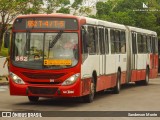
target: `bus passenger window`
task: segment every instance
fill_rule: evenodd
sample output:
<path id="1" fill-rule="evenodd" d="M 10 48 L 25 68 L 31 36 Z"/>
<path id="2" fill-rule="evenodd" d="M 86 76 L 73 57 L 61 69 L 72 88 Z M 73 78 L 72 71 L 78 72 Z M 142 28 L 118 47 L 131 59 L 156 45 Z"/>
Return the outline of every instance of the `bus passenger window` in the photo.
<path id="1" fill-rule="evenodd" d="M 152 42 L 152 37 L 150 35 L 150 47 L 151 53 L 153 53 L 153 49 Z"/>
<path id="2" fill-rule="evenodd" d="M 143 53 L 147 53 L 147 39 L 145 35 L 143 35 L 142 40 L 143 52 Z"/>
<path id="3" fill-rule="evenodd" d="M 105 50 L 104 41 L 104 29 L 103 28 L 99 28 L 99 42 L 100 54 L 105 54 Z"/>
<path id="4" fill-rule="evenodd" d="M 158 39 L 159 38 L 155 37 L 155 44 L 156 42 L 155 47 L 155 53 L 158 53 Z"/>
<path id="5" fill-rule="evenodd" d="M 137 38 L 138 46 L 138 53 L 143 53 L 143 49 L 142 40 L 142 35 L 141 34 L 137 34 Z"/>
<path id="6" fill-rule="evenodd" d="M 121 42 L 120 47 L 120 52 L 124 54 L 125 52 L 126 54 L 126 42 L 125 31 L 121 31 L 120 40 L 120 44 Z"/>
<path id="7" fill-rule="evenodd" d="M 90 26 L 88 26 L 89 39 L 88 40 L 89 54 L 96 54 L 96 46 L 95 33 L 94 27 Z"/>
<path id="8" fill-rule="evenodd" d="M 106 54 L 109 54 L 109 47 L 108 34 L 108 29 L 106 27 L 105 32 L 105 46 Z"/>
<path id="9" fill-rule="evenodd" d="M 133 33 L 132 31 L 132 50 L 133 54 L 137 54 L 137 45 L 136 42 L 137 44 L 136 39 L 136 33 Z"/>
<path id="10" fill-rule="evenodd" d="M 114 40 L 115 39 L 114 36 L 114 30 L 110 30 L 110 35 L 111 47 L 111 53 L 114 54 L 115 53 L 115 49 Z"/>
<path id="11" fill-rule="evenodd" d="M 88 33 L 83 26 L 81 31 L 82 45 L 82 53 L 84 54 L 88 54 L 88 37 L 89 39 Z"/>
<path id="12" fill-rule="evenodd" d="M 120 53 L 120 48 L 121 44 L 120 39 L 120 31 L 115 31 L 115 42 L 114 40 L 115 47 L 115 51 L 116 53 Z"/>
<path id="13" fill-rule="evenodd" d="M 154 54 L 155 52 L 155 37 L 152 37 L 152 48 Z"/>
<path id="14" fill-rule="evenodd" d="M 151 53 L 151 44 L 150 46 L 151 37 L 149 36 L 147 36 L 147 53 Z"/>

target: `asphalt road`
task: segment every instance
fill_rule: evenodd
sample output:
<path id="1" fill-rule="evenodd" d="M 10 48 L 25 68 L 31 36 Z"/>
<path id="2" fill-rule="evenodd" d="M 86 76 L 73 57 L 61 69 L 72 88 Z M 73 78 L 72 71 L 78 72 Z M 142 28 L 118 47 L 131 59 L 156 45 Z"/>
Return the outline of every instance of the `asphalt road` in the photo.
<path id="1" fill-rule="evenodd" d="M 10 96 L 8 86 L 0 86 L 0 111 L 160 111 L 160 78 L 156 78 L 158 79 L 150 80 L 150 84 L 147 86 L 137 86 L 134 84 L 127 85 L 122 87 L 120 94 L 113 94 L 107 91 L 108 92 L 102 92 L 98 93 L 95 97 L 94 102 L 90 103 L 83 103 L 81 100 L 77 99 L 60 99 L 40 98 L 39 102 L 37 103 L 31 103 L 29 102 L 27 97 L 21 96 Z M 134 118 L 130 117 L 132 118 L 122 118 L 123 120 L 134 119 Z M 92 119 L 90 118 L 82 118 L 86 120 Z M 157 119 L 158 120 L 160 118 L 152 118 L 153 119 L 153 120 Z M 151 118 L 149 118 L 144 119 L 146 120 L 150 120 Z M 81 118 L 76 118 L 79 119 Z M 103 119 L 105 118 L 100 118 Z M 113 119 L 115 118 L 110 118 Z"/>

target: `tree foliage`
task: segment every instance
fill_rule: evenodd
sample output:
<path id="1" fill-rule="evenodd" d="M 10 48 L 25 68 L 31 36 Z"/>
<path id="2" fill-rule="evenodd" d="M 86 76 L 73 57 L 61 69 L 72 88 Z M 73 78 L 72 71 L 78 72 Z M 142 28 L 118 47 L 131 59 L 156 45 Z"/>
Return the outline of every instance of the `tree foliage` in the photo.
<path id="1" fill-rule="evenodd" d="M 46 9 L 43 11 L 48 14 L 49 14 L 57 12 L 68 13 L 69 10 L 70 0 L 45 0 Z"/>
<path id="2" fill-rule="evenodd" d="M 160 9 L 160 0 L 109 0 L 106 2 L 98 2 L 96 5 L 97 13 L 94 17 L 93 15 L 92 17 L 100 19 L 118 23 L 126 25 L 128 25 L 143 28 L 152 30 L 156 31 L 160 36 L 160 13 L 159 15 Z M 147 5 L 149 7 L 147 8 L 143 8 L 143 3 Z"/>
<path id="3" fill-rule="evenodd" d="M 84 0 L 74 0 L 73 4 L 72 2 L 71 4 L 70 0 L 45 0 L 45 3 L 46 7 L 44 11 L 44 13 L 45 13 L 49 14 L 58 12 L 59 13 L 70 13 L 76 15 L 88 14 L 91 13 L 91 9 L 90 6 L 84 6 Z"/>
<path id="4" fill-rule="evenodd" d="M 87 14 L 91 13 L 91 9 L 90 6 L 84 6 L 84 0 L 74 0 L 73 4 L 72 2 L 71 4 L 70 0 L 0 0 L 0 15 L 1 19 L 0 24 L 0 52 L 1 50 L 3 37 L 7 27 L 7 25 L 11 23 L 15 18 L 17 16 L 21 14 L 30 14 L 47 13 L 47 14 L 59 12 L 60 13 L 70 13 L 78 15 Z"/>
<path id="5" fill-rule="evenodd" d="M 8 24 L 9 24 L 14 20 L 16 16 L 20 14 L 24 14 L 39 13 L 40 9 L 41 11 L 41 6 L 43 5 L 43 1 L 41 0 L 0 0 L 0 15 L 1 19 L 0 24 L 0 52 L 1 50 L 1 49 L 3 41 L 3 36 L 7 28 Z"/>
<path id="6" fill-rule="evenodd" d="M 20 13 L 23 14 L 35 14 L 42 13 L 44 9 L 41 7 L 44 5 L 43 0 L 29 0 L 26 2 L 26 6 L 24 7 L 22 12 Z M 24 0 L 20 0 L 22 1 Z"/>

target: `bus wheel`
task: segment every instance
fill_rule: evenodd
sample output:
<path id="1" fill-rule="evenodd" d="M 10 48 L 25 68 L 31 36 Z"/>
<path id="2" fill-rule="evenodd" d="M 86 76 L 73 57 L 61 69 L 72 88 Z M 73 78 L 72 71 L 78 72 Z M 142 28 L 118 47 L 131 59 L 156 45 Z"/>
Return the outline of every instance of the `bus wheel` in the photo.
<path id="1" fill-rule="evenodd" d="M 120 82 L 121 80 L 121 76 L 120 72 L 118 72 L 117 77 L 116 85 L 113 89 L 113 93 L 115 94 L 119 94 L 121 87 L 121 83 Z"/>
<path id="2" fill-rule="evenodd" d="M 93 79 L 90 85 L 90 94 L 86 96 L 83 97 L 83 101 L 87 103 L 89 103 L 93 102 L 95 91 L 95 83 Z"/>
<path id="3" fill-rule="evenodd" d="M 145 80 L 137 81 L 136 80 L 136 85 L 148 85 L 149 83 L 149 69 L 146 69 L 146 73 Z"/>
<path id="4" fill-rule="evenodd" d="M 29 101 L 32 102 L 38 102 L 39 98 L 40 97 L 34 96 L 28 96 Z"/>
<path id="5" fill-rule="evenodd" d="M 144 85 L 148 85 L 149 83 L 149 69 L 147 69 L 146 72 L 145 80 L 144 81 Z"/>

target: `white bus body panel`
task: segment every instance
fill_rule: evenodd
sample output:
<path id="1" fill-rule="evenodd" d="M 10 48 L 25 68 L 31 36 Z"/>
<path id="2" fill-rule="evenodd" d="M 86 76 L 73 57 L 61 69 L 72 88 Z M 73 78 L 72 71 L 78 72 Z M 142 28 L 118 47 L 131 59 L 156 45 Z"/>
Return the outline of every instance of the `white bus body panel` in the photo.
<path id="1" fill-rule="evenodd" d="M 116 74 L 118 70 L 119 66 L 122 72 L 126 72 L 127 70 L 127 54 L 111 54 L 111 49 L 110 42 L 111 44 L 110 37 L 110 33 L 109 36 L 109 54 L 101 55 L 88 55 L 87 59 L 84 62 L 81 67 L 81 77 L 84 78 L 92 77 L 92 74 L 94 70 L 96 71 L 98 76 L 101 75 L 105 75 Z M 110 28 L 115 29 L 122 30 L 126 31 L 126 27 L 123 25 L 118 24 L 116 23 L 106 22 L 99 20 L 88 18 L 86 18 L 86 20 L 87 24 L 92 25 L 90 24 L 97 25 L 104 27 L 109 29 L 107 30 L 110 31 Z M 127 37 L 125 38 L 127 39 Z M 127 42 L 127 40 L 125 41 Z"/>
<path id="2" fill-rule="evenodd" d="M 99 65 L 100 67 L 99 62 L 99 56 L 97 55 L 88 55 L 87 59 L 85 60 L 81 66 L 81 77 L 82 79 L 87 78 L 93 77 L 92 76 L 93 69 L 94 70 L 96 70 L 98 76 L 99 74 Z"/>

